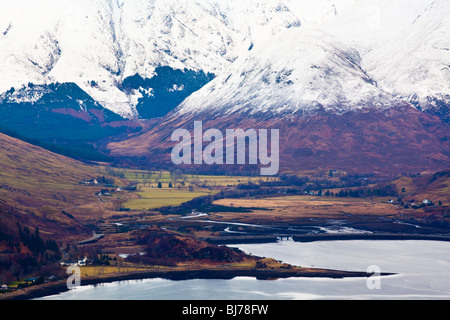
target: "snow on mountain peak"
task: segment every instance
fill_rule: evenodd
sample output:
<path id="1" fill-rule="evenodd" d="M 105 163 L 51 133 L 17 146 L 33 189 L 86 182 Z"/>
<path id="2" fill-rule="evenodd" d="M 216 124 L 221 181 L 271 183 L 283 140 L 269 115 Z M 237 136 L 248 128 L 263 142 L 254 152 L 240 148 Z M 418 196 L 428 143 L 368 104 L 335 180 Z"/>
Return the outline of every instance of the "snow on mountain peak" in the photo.
<path id="1" fill-rule="evenodd" d="M 225 73 L 185 100 L 179 108 L 178 113 L 187 113 L 201 111 L 207 111 L 231 113 L 238 111 L 254 114 L 269 111 L 276 114 L 291 113 L 308 113 L 321 110 L 340 112 L 352 109 L 373 106 L 384 109 L 394 98 L 376 87 L 375 81 L 368 76 L 360 66 L 361 58 L 356 50 L 339 43 L 335 39 L 319 32 L 298 28 L 286 31 L 268 42 L 258 46 L 234 64 L 229 72 Z"/>
<path id="2" fill-rule="evenodd" d="M 75 1 L 47 0 L 41 1 L 20 0 L 12 2 L 1 2 L 0 7 L 0 35 L 0 71 L 3 76 L 0 82 L 0 92 L 29 83 L 74 82 L 104 106 L 123 115 L 135 114 L 133 103 L 136 97 L 131 97 L 121 91 L 118 84 L 126 77 L 138 74 L 144 77 L 152 77 L 157 66 L 169 66 L 176 69 L 201 70 L 217 74 L 227 69 L 238 56 L 263 37 L 274 35 L 283 29 L 300 25 L 299 19 L 280 3 L 268 0 L 264 1 L 210 0 L 195 1 L 179 0 L 128 1 L 124 0 L 85 0 Z M 94 87 L 90 85 L 91 81 L 98 83 Z"/>
<path id="3" fill-rule="evenodd" d="M 13 87 L 20 88 L 29 83 L 41 84 L 73 82 L 103 106 L 123 116 L 137 116 L 137 104 L 142 95 L 138 90 L 124 91 L 121 85 L 126 78 L 137 74 L 144 78 L 154 77 L 156 68 L 165 66 L 182 70 L 186 69 L 215 74 L 218 78 L 202 90 L 211 94 L 199 93 L 188 99 L 183 105 L 183 110 L 194 110 L 195 97 L 205 99 L 199 106 L 212 105 L 257 107 L 260 111 L 270 108 L 288 110 L 286 106 L 305 111 L 322 106 L 331 109 L 358 108 L 361 104 L 382 105 L 389 96 L 386 92 L 424 108 L 432 106 L 435 98 L 449 103 L 450 71 L 448 55 L 450 46 L 449 5 L 447 0 L 365 0 L 76 0 L 19 0 L 0 2 L 0 94 Z"/>
<path id="4" fill-rule="evenodd" d="M 448 1 L 436 0 L 431 3 L 413 19 L 408 26 L 400 31 L 398 35 L 387 40 L 376 47 L 365 56 L 364 63 L 364 68 L 374 76 L 383 88 L 423 109 L 436 108 L 436 102 L 450 104 L 450 18 L 450 6 Z"/>

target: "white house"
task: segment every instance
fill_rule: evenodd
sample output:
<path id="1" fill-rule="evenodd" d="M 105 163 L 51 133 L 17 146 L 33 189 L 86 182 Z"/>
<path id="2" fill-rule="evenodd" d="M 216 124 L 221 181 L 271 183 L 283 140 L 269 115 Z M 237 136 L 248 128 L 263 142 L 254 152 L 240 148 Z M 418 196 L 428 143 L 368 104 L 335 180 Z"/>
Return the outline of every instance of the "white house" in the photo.
<path id="1" fill-rule="evenodd" d="M 87 257 L 82 258 L 84 259 L 79 259 L 77 264 L 79 265 L 77 266 L 85 266 L 87 261 Z"/>

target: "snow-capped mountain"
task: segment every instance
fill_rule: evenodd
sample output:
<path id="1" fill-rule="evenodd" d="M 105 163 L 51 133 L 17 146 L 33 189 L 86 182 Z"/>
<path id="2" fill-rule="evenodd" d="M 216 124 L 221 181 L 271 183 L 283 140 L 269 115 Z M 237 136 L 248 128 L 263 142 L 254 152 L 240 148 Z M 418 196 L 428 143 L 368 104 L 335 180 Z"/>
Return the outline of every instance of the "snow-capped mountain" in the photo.
<path id="1" fill-rule="evenodd" d="M 296 113 L 304 114 L 323 109 L 335 112 L 342 112 L 368 107 L 382 109 L 398 105 L 402 99 L 420 110 L 437 111 L 444 119 L 448 117 L 448 106 L 450 102 L 450 19 L 450 4 L 442 0 L 387 1 L 383 0 L 377 2 L 348 0 L 344 1 L 319 1 L 314 5 L 309 1 L 288 1 L 287 4 L 302 22 L 302 27 L 290 29 L 283 32 L 243 55 L 230 69 L 184 101 L 177 114 L 214 110 L 227 113 L 242 111 L 252 114 L 269 111 L 273 114 Z M 316 8 L 315 12 L 305 15 L 309 8 Z"/>
<path id="2" fill-rule="evenodd" d="M 445 0 L 382 0 L 375 2 L 368 0 L 202 0 L 83 0 L 79 1 L 65 0 L 20 0 L 0 3 L 0 92 L 25 85 L 73 82 L 105 107 L 121 115 L 131 117 L 137 114 L 138 99 L 152 94 L 151 88 L 125 90 L 120 86 L 126 78 L 138 74 L 145 79 L 154 77 L 156 67 L 168 66 L 174 69 L 200 71 L 220 77 L 214 84 L 218 100 L 224 99 L 232 88 L 228 81 L 223 93 L 217 85 L 230 75 L 235 78 L 240 70 L 259 73 L 257 61 L 264 62 L 271 54 L 277 65 L 291 64 L 290 71 L 302 73 L 304 83 L 289 84 L 285 89 L 294 102 L 289 105 L 300 110 L 313 99 L 315 105 L 342 103 L 360 105 L 369 96 L 390 94 L 424 108 L 443 101 L 448 102 L 449 74 L 448 58 L 449 50 L 449 6 Z M 332 56 L 346 55 L 355 68 L 347 76 L 333 75 L 333 85 L 319 97 L 325 81 L 311 65 L 327 52 Z M 267 99 L 277 106 L 286 104 L 286 93 L 274 92 L 275 96 Z M 329 59 L 326 68 L 339 70 L 341 61 Z M 249 92 L 254 109 L 260 103 L 253 93 Z M 378 89 L 357 82 L 378 83 Z M 260 76 L 260 84 L 266 87 L 267 76 Z M 277 46 L 283 47 L 283 53 L 277 56 Z M 253 88 L 255 79 L 247 85 Z M 262 90 L 260 100 L 267 94 Z M 266 109 L 267 101 L 260 108 Z M 349 81 L 352 73 L 356 78 Z M 239 90 L 245 96 L 244 88 Z"/>
<path id="3" fill-rule="evenodd" d="M 450 18 L 450 6 L 448 2 L 438 0 L 432 2 L 422 11 L 404 28 L 399 31 L 394 37 L 388 38 L 365 55 L 363 66 L 377 81 L 381 87 L 421 109 L 438 109 L 450 104 Z M 381 56 L 386 58 L 381 60 Z"/>
<path id="4" fill-rule="evenodd" d="M 287 0 L 280 1 L 300 22 L 294 26 L 270 35 L 247 48 L 226 69 L 217 73 L 215 78 L 185 99 L 173 112 L 155 122 L 146 130 L 126 140 L 109 144 L 108 149 L 117 157 L 136 156 L 148 162 L 171 162 L 167 151 L 171 149 L 170 134 L 177 128 L 192 129 L 194 121 L 203 121 L 203 126 L 223 130 L 230 128 L 275 128 L 280 130 L 280 166 L 292 170 L 340 169 L 351 172 L 365 172 L 383 174 L 394 174 L 449 167 L 450 161 L 448 96 L 450 91 L 447 49 L 450 43 L 446 19 L 450 5 L 444 0 L 380 0 L 376 2 L 368 0 Z"/>
<path id="5" fill-rule="evenodd" d="M 121 83 L 128 77 L 138 74 L 144 78 L 152 78 L 157 67 L 166 66 L 176 69 L 186 69 L 208 73 L 219 74 L 228 68 L 236 58 L 263 39 L 287 28 L 300 26 L 300 20 L 280 2 L 267 0 L 262 1 L 210 0 L 195 1 L 183 0 L 45 0 L 41 1 L 20 0 L 12 2 L 3 1 L 0 5 L 0 93 L 13 87 L 18 88 L 27 83 L 41 84 L 73 82 L 105 107 L 124 116 L 136 115 L 135 105 L 142 94 L 137 90 L 125 92 L 121 89 Z"/>
<path id="6" fill-rule="evenodd" d="M 231 82 L 227 81 L 222 91 L 219 87 L 231 74 L 230 80 L 236 80 L 242 72 L 260 74 L 259 84 L 253 76 L 244 87 L 267 86 L 267 74 L 263 76 L 265 66 L 257 63 L 269 63 L 268 59 L 272 58 L 274 72 L 278 72 L 277 66 L 290 65 L 291 77 L 297 72 L 302 74 L 301 81 L 292 81 L 282 89 L 279 82 L 271 97 L 261 87 L 259 99 L 254 91 L 246 93 L 240 86 L 241 97 L 250 96 L 253 109 L 258 103 L 264 111 L 269 100 L 276 108 L 287 103 L 287 95 L 293 99 L 288 108 L 303 112 L 304 106 L 328 104 L 332 110 L 344 104 L 358 108 L 370 95 L 383 96 L 380 103 L 390 94 L 423 109 L 448 104 L 450 81 L 448 59 L 450 44 L 448 15 L 450 8 L 446 0 L 380 0 L 375 3 L 368 0 L 101 0 L 19 0 L 0 2 L 0 94 L 13 87 L 18 89 L 27 84 L 75 83 L 101 105 L 123 116 L 132 117 L 138 114 L 139 100 L 153 95 L 151 87 L 122 88 L 122 84 L 127 78 L 138 75 L 144 79 L 150 79 L 156 75 L 156 68 L 161 67 L 214 74 L 218 79 L 204 90 L 209 96 L 213 85 L 218 104 L 223 104 L 232 89 Z M 320 94 L 328 77 L 319 74 L 328 68 L 340 71 L 330 75 L 331 87 Z M 325 60 L 323 69 L 310 68 L 320 62 L 320 56 Z M 343 56 L 351 66 L 344 71 L 342 67 Z M 183 86 L 178 83 L 173 83 L 173 91 Z M 210 104 L 216 104 L 211 96 L 207 98 Z M 277 46 L 283 47 L 278 57 Z M 238 105 L 251 105 L 241 100 Z"/>
<path id="7" fill-rule="evenodd" d="M 356 50 L 323 33 L 301 28 L 294 28 L 281 33 L 266 43 L 256 47 L 232 65 L 229 71 L 223 74 L 189 97 L 181 104 L 175 115 L 209 111 L 217 115 L 239 113 L 256 114 L 268 112 L 274 115 L 297 114 L 309 114 L 319 111 L 338 113 L 371 107 L 382 110 L 395 104 L 401 104 L 393 96 L 377 87 L 376 81 L 361 68 L 361 57 Z"/>
<path id="8" fill-rule="evenodd" d="M 218 0 L 19 0 L 0 2 L 0 97 L 1 127 L 32 137 L 40 135 L 48 141 L 55 141 L 63 133 L 63 143 L 76 138 L 73 133 L 82 131 L 85 142 L 106 144 L 113 157 L 142 157 L 157 162 L 168 155 L 171 131 L 202 119 L 206 128 L 279 128 L 282 136 L 282 163 L 290 169 L 320 168 L 400 173 L 448 167 L 450 162 L 449 128 L 450 76 L 450 3 L 445 0 Z M 138 122 L 125 121 L 113 113 L 129 118 L 158 119 Z M 117 128 L 120 135 L 110 138 Z M 20 117 L 27 119 L 22 125 Z"/>
<path id="9" fill-rule="evenodd" d="M 420 109 L 435 109 L 444 103 L 449 105 L 450 71 L 448 62 L 450 57 L 450 4 L 444 0 L 398 0 L 394 1 L 382 0 L 374 2 L 368 1 L 350 1 L 342 1 L 340 7 L 336 6 L 336 14 L 320 21 L 320 26 L 311 26 L 321 30 L 357 50 L 362 57 L 361 66 L 377 83 L 380 88 L 414 105 Z"/>

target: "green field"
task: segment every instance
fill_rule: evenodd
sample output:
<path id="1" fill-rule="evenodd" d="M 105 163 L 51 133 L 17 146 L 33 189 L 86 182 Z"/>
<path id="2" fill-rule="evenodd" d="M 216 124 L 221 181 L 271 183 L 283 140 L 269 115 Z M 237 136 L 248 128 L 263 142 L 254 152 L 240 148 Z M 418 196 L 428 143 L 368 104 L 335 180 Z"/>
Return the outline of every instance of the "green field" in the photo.
<path id="1" fill-rule="evenodd" d="M 189 201 L 197 197 L 203 196 L 215 193 L 215 192 L 203 189 L 198 190 L 190 191 L 186 189 L 168 188 L 148 188 L 146 187 L 135 193 L 141 199 L 131 199 L 124 203 L 123 206 L 124 208 L 128 208 L 132 210 L 149 210 L 158 208 L 166 206 L 176 206 L 180 205 L 185 202 Z"/>
<path id="2" fill-rule="evenodd" d="M 122 204 L 123 208 L 127 208 L 133 210 L 149 210 L 159 208 L 166 206 L 178 206 L 197 197 L 217 193 L 220 189 L 250 182 L 258 184 L 262 181 L 275 180 L 276 178 L 241 176 L 224 176 L 184 174 L 178 171 L 173 172 L 165 171 L 152 171 L 114 168 L 109 168 L 103 167 L 102 173 L 108 174 L 120 179 L 126 180 L 132 184 L 137 185 L 138 191 L 134 193 L 141 198 L 137 199 L 131 199 Z M 160 183 L 162 188 L 157 188 Z"/>
<path id="3" fill-rule="evenodd" d="M 167 187 L 170 182 L 172 183 L 173 187 L 190 185 L 206 187 L 219 187 L 234 186 L 239 184 L 251 182 L 258 183 L 261 181 L 273 180 L 278 178 L 270 177 L 230 176 L 220 175 L 202 175 L 184 174 L 179 172 L 159 171 L 153 171 L 111 168 L 107 169 L 105 167 L 105 172 L 124 179 L 135 182 L 147 187 L 157 186 L 160 181 L 163 185 L 163 187 Z"/>

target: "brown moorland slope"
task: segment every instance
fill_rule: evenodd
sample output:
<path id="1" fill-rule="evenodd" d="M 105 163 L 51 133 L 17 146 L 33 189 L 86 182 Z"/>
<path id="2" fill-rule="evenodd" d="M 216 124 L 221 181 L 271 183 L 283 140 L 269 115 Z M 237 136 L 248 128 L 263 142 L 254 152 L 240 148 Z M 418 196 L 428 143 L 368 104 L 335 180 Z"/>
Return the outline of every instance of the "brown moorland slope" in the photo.
<path id="1" fill-rule="evenodd" d="M 412 201 L 421 202 L 426 199 L 437 204 L 440 201 L 442 205 L 449 206 L 450 204 L 450 170 L 445 170 L 434 173 L 423 173 L 419 175 L 407 176 L 400 177 L 393 182 L 397 189 L 399 194 L 407 201 Z"/>
<path id="2" fill-rule="evenodd" d="M 247 115 L 238 113 L 222 116 L 206 112 L 197 114 L 180 116 L 172 114 L 151 123 L 141 133 L 130 135 L 127 140 L 109 143 L 108 147 L 112 157 L 127 158 L 133 157 L 145 163 L 162 163 L 171 164 L 170 155 L 172 149 L 177 143 L 171 141 L 172 132 L 180 127 L 193 133 L 194 121 L 203 121 L 203 132 L 212 127 L 218 129 L 225 134 L 225 129 L 280 129 L 280 167 L 282 172 L 295 172 L 305 170 L 327 170 L 336 169 L 357 174 L 374 174 L 387 177 L 393 177 L 400 174 L 442 170 L 450 167 L 450 144 L 448 140 L 450 126 L 437 117 L 405 105 L 383 111 L 367 109 L 339 114 L 320 113 L 313 115 Z M 232 166 L 219 166 L 222 170 L 226 167 L 232 170 Z"/>
<path id="3" fill-rule="evenodd" d="M 96 167 L 56 154 L 14 138 L 0 134 L 0 229 L 7 234 L 15 236 L 17 232 L 17 224 L 32 230 L 38 227 L 42 237 L 49 238 L 57 241 L 61 240 L 68 241 L 89 238 L 93 233 L 82 225 L 72 216 L 64 210 L 77 206 L 90 200 L 94 200 L 93 195 L 97 190 L 79 184 L 80 181 L 93 179 L 98 176 Z"/>

